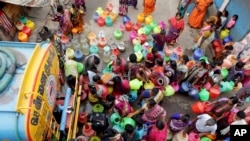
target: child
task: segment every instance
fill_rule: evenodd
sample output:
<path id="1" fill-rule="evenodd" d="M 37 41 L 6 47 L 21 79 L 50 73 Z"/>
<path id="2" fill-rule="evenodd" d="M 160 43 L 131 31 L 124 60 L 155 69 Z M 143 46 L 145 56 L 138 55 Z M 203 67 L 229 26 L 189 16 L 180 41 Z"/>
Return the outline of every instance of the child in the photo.
<path id="1" fill-rule="evenodd" d="M 238 16 L 236 13 L 235 16 L 234 14 L 228 23 L 227 22 L 226 28 L 229 29 L 233 28 L 235 26 L 237 19 L 238 21 Z"/>
<path id="2" fill-rule="evenodd" d="M 220 17 L 221 19 L 221 28 L 220 26 L 219 31 L 224 27 L 227 21 L 228 17 L 228 12 L 229 11 L 225 10 L 222 12 L 222 16 Z"/>

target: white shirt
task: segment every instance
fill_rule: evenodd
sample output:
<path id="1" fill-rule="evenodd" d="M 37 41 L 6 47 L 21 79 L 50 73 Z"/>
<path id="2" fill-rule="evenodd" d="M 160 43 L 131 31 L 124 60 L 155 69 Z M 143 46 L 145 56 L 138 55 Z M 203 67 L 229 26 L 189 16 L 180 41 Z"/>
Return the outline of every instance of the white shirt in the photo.
<path id="1" fill-rule="evenodd" d="M 203 114 L 198 116 L 198 120 L 196 122 L 196 128 L 199 132 L 203 133 L 210 132 L 211 134 L 215 134 L 215 133 L 217 129 L 217 124 L 216 124 L 212 126 L 207 126 L 206 123 L 207 120 L 213 118 L 209 115 L 207 114 Z"/>
<path id="2" fill-rule="evenodd" d="M 94 82 L 93 81 L 93 77 L 98 74 L 94 73 L 96 72 L 91 71 L 87 71 L 88 73 L 89 80 L 90 82 L 88 83 L 93 84 Z"/>

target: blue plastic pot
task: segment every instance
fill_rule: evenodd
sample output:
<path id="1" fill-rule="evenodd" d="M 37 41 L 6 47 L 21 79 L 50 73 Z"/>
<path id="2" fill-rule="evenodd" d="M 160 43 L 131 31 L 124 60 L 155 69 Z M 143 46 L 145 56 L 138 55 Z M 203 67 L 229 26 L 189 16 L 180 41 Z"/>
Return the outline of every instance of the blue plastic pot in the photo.
<path id="1" fill-rule="evenodd" d="M 138 97 L 137 92 L 138 91 L 130 91 L 129 95 L 128 96 L 129 103 L 130 102 L 132 103 L 136 101 Z"/>
<path id="2" fill-rule="evenodd" d="M 179 58 L 177 54 L 173 53 L 172 53 L 169 58 L 171 59 L 169 60 L 178 61 Z"/>
<path id="3" fill-rule="evenodd" d="M 74 59 L 79 62 L 82 62 L 84 57 L 83 52 L 79 50 L 76 50 L 74 53 Z"/>
<path id="4" fill-rule="evenodd" d="M 195 50 L 193 54 L 193 58 L 195 61 L 199 61 L 199 60 L 203 55 L 204 57 L 204 53 L 202 49 L 198 48 L 196 49 Z"/>
<path id="5" fill-rule="evenodd" d="M 189 91 L 192 87 L 190 83 L 188 82 L 183 82 L 182 84 L 181 82 L 180 90 L 179 91 L 183 93 L 189 92 Z"/>
<path id="6" fill-rule="evenodd" d="M 123 24 L 126 24 L 129 20 L 130 22 L 130 19 L 127 15 L 123 17 Z"/>
<path id="7" fill-rule="evenodd" d="M 233 41 L 233 40 L 231 36 L 229 36 L 225 37 L 222 41 L 223 46 L 224 45 L 229 42 Z"/>

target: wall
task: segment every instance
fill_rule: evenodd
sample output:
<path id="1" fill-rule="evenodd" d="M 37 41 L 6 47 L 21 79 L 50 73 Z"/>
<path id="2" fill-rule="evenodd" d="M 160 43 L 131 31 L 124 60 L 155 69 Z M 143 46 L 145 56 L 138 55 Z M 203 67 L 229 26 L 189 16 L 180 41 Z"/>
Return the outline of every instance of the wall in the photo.
<path id="1" fill-rule="evenodd" d="M 233 37 L 234 41 L 238 41 L 243 39 L 250 31 L 250 20 L 249 16 L 250 12 L 249 6 L 250 8 L 250 0 L 230 0 L 230 1 L 227 7 L 225 8 L 229 11 L 229 15 L 228 19 L 230 19 L 234 14 L 238 14 L 239 18 L 237 22 L 235 27 L 231 30 L 231 36 Z M 223 2 L 223 0 L 214 0 L 214 4 L 217 9 L 219 9 Z"/>

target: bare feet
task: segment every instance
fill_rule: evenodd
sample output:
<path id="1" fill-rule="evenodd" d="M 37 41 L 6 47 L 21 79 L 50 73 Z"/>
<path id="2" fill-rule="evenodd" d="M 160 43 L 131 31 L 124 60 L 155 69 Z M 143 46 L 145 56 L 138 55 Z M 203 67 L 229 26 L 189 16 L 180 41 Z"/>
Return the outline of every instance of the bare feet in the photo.
<path id="1" fill-rule="evenodd" d="M 133 8 L 136 10 L 138 10 L 138 8 L 136 7 Z"/>

